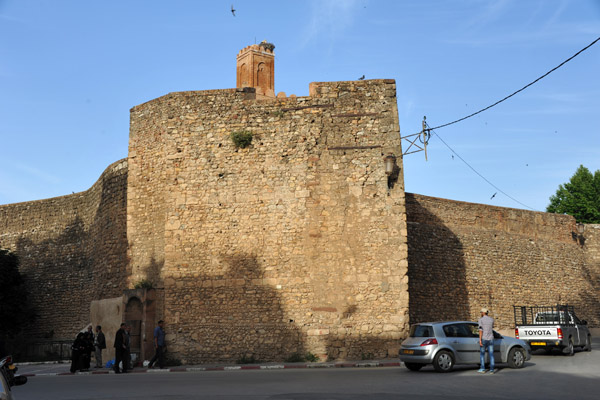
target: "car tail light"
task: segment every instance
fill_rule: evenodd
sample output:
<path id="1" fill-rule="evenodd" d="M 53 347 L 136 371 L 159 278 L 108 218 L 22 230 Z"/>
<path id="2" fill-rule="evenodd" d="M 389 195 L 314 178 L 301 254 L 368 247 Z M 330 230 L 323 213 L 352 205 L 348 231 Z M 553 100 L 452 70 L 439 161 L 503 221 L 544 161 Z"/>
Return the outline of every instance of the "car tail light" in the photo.
<path id="1" fill-rule="evenodd" d="M 518 328 L 515 328 L 515 338 L 518 339 L 519 339 L 519 332 Z"/>
<path id="2" fill-rule="evenodd" d="M 558 339 L 563 339 L 563 333 L 561 328 L 559 328 L 557 329 Z"/>
<path id="3" fill-rule="evenodd" d="M 426 346 L 436 344 L 438 344 L 437 340 L 434 338 L 430 339 L 428 339 L 423 342 L 420 346 Z"/>

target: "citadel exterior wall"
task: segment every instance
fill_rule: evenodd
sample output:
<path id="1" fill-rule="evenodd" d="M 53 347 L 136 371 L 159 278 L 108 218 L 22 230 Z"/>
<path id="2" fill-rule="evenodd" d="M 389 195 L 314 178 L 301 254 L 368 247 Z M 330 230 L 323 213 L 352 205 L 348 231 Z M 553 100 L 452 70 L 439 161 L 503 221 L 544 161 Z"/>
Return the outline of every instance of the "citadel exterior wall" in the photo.
<path id="1" fill-rule="evenodd" d="M 481 306 L 489 307 L 499 329 L 514 328 L 512 305 L 525 305 L 566 303 L 574 305 L 580 317 L 588 320 L 591 326 L 600 326 L 599 257 L 600 243 L 597 226 L 588 226 L 584 234 L 585 246 L 581 245 L 574 218 L 569 216 L 467 203 L 407 193 L 406 198 L 408 228 L 409 262 L 410 323 L 432 320 L 459 319 L 477 320 Z"/>
<path id="2" fill-rule="evenodd" d="M 590 283 L 590 290 L 581 294 L 582 298 L 589 304 L 593 306 L 593 310 L 595 310 L 595 319 L 587 316 L 582 317 L 595 321 L 595 327 L 600 329 L 600 239 L 600 224 L 586 224 L 583 234 L 580 237 L 583 244 L 585 258 L 585 262 L 582 273 Z"/>
<path id="3" fill-rule="evenodd" d="M 90 322 L 90 304 L 92 300 L 121 296 L 125 287 L 127 271 L 126 208 L 127 160 L 120 160 L 110 165 L 89 190 L 71 195 L 42 200 L 0 206 L 0 248 L 8 248 L 19 256 L 21 272 L 25 278 L 30 300 L 39 316 L 26 333 L 27 340 L 45 339 L 73 339 L 76 333 Z"/>
<path id="4" fill-rule="evenodd" d="M 245 356 L 267 361 L 309 351 L 324 358 L 395 357 L 410 322 L 447 319 L 477 319 L 480 306 L 490 307 L 500 329 L 513 327 L 512 304 L 575 304 L 581 317 L 600 327 L 600 225 L 586 225 L 583 235 L 578 233 L 573 217 L 453 201 L 405 193 L 394 80 L 352 82 L 312 83 L 309 97 L 281 97 L 262 101 L 253 88 L 173 93 L 132 108 L 128 159 L 111 164 L 89 191 L 45 200 L 0 206 L 0 246 L 18 253 L 33 304 L 40 317 L 26 334 L 31 338 L 69 339 L 90 320 L 90 303 L 115 298 L 131 299 L 128 289 L 144 279 L 153 283 L 151 313 L 140 316 L 126 309 L 112 313 L 140 324 L 140 347 L 150 344 L 152 321 L 166 319 L 169 356 L 185 362 L 234 361 Z M 251 146 L 240 150 L 231 142 L 230 133 L 245 130 L 254 134 Z M 397 156 L 395 172 L 386 177 L 383 158 L 391 153 Z"/>
<path id="5" fill-rule="evenodd" d="M 147 278 L 164 291 L 164 305 L 158 315 L 166 320 L 170 355 L 187 362 L 218 360 L 233 361 L 243 356 L 266 360 L 283 359 L 295 352 L 309 351 L 322 357 L 349 358 L 394 356 L 408 326 L 407 244 L 401 157 L 391 179 L 385 175 L 383 157 L 389 153 L 401 155 L 395 84 L 392 79 L 355 82 L 312 83 L 309 97 L 256 100 L 253 88 L 173 93 L 132 108 L 128 186 L 128 230 L 133 282 Z M 249 130 L 254 136 L 250 147 L 238 150 L 230 139 L 231 132 Z"/>

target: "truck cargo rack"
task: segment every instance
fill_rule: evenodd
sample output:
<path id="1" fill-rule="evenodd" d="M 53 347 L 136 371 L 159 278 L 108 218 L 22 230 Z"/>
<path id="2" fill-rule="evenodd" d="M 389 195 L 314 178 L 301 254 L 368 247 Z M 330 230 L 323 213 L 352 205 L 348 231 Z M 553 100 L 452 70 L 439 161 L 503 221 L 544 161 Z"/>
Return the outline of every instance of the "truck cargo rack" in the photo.
<path id="1" fill-rule="evenodd" d="M 547 325 L 551 324 L 574 325 L 572 317 L 574 313 L 574 307 L 567 305 L 543 306 L 519 306 L 513 305 L 515 326 L 526 325 Z"/>

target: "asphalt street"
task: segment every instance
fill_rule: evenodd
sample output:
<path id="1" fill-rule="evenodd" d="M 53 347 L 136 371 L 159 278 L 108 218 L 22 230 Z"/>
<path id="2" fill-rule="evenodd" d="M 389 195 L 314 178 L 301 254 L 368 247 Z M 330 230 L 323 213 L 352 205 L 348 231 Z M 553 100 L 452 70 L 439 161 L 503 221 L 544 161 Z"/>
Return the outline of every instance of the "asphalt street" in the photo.
<path id="1" fill-rule="evenodd" d="M 236 398 L 265 399 L 395 399 L 403 398 L 418 399 L 557 399 L 561 398 L 597 399 L 600 386 L 600 341 L 594 340 L 595 351 L 589 352 L 579 351 L 572 357 L 555 354 L 549 355 L 536 353 L 523 369 L 514 370 L 504 366 L 494 375 L 478 375 L 476 366 L 457 367 L 455 371 L 444 374 L 435 372 L 430 366 L 418 372 L 412 372 L 403 367 L 321 368 L 305 368 L 184 372 L 174 372 L 155 370 L 142 373 L 116 374 L 43 375 L 39 373 L 31 377 L 26 385 L 14 388 L 14 394 L 17 400 L 39 399 L 130 399 L 167 399 L 172 400 L 195 399 L 232 399 Z M 40 366 L 22 366 L 20 372 L 26 372 Z"/>

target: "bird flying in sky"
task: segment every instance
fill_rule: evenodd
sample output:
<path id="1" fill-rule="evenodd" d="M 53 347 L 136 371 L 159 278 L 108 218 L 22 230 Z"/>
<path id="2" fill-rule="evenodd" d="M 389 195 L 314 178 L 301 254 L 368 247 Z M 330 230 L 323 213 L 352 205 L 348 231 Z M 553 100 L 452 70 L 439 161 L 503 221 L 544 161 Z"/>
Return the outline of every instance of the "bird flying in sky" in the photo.
<path id="1" fill-rule="evenodd" d="M 236 10 L 234 8 L 233 3 L 231 6 L 231 12 L 234 17 L 235 17 L 235 12 Z"/>
<path id="2" fill-rule="evenodd" d="M 357 80 L 364 80 L 365 79 L 365 75 L 363 75 Z"/>
<path id="3" fill-rule="evenodd" d="M 490 200 L 494 198 L 496 196 L 497 192 L 495 193 L 491 196 Z"/>

